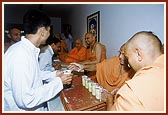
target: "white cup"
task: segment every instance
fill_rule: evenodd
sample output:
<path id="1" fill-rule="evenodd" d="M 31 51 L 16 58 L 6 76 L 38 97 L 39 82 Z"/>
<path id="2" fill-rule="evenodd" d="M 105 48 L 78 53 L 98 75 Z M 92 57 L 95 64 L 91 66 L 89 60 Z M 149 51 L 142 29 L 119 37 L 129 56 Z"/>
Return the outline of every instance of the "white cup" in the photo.
<path id="1" fill-rule="evenodd" d="M 102 90 L 101 92 L 101 87 L 97 85 L 95 89 L 96 100 L 97 99 L 101 99 L 101 94 Z"/>
<path id="2" fill-rule="evenodd" d="M 82 85 L 85 86 L 86 80 L 88 77 L 89 76 L 83 75 L 82 78 Z"/>
<path id="3" fill-rule="evenodd" d="M 88 89 L 89 87 L 89 82 L 91 79 L 92 78 L 87 78 L 85 82 L 85 88 Z"/>
<path id="4" fill-rule="evenodd" d="M 97 85 L 97 83 L 92 82 L 91 87 L 92 85 L 92 95 L 95 96 L 96 94 L 96 89 L 95 89 Z"/>
<path id="5" fill-rule="evenodd" d="M 94 81 L 90 80 L 88 82 L 88 86 L 89 92 L 92 92 L 92 82 Z"/>
<path id="6" fill-rule="evenodd" d="M 64 70 L 63 73 L 66 74 L 71 74 L 72 71 L 70 70 Z"/>

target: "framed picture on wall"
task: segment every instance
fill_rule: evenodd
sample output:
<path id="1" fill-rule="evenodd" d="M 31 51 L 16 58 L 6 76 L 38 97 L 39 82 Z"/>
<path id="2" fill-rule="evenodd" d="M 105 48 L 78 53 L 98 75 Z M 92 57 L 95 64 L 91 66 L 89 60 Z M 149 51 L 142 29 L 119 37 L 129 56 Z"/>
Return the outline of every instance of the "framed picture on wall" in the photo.
<path id="1" fill-rule="evenodd" d="M 100 29 L 99 25 L 100 11 L 96 12 L 88 16 L 87 17 L 87 32 L 91 32 L 96 34 L 98 42 L 100 41 L 99 34 L 99 29 Z"/>

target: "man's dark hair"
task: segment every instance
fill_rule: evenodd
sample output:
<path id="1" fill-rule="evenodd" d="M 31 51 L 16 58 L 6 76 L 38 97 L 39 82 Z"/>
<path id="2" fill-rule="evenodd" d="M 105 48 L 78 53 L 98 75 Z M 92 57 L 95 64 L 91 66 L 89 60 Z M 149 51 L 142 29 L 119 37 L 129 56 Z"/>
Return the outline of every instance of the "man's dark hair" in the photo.
<path id="1" fill-rule="evenodd" d="M 59 39 L 54 36 L 53 37 L 49 37 L 46 42 L 46 44 L 47 44 L 51 45 L 52 43 L 56 44 L 62 41 L 59 40 Z"/>
<path id="2" fill-rule="evenodd" d="M 23 23 L 25 34 L 35 34 L 40 27 L 45 27 L 47 30 L 47 27 L 49 27 L 51 23 L 51 20 L 50 19 L 45 13 L 38 10 L 30 10 L 24 15 L 23 19 Z"/>

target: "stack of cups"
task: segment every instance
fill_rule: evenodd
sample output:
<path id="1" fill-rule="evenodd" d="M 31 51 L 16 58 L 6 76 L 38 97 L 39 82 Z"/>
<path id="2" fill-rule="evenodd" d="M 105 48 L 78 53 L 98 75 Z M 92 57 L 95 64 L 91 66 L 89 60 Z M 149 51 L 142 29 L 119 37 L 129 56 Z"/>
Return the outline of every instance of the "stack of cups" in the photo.
<path id="1" fill-rule="evenodd" d="M 88 77 L 89 76 L 83 75 L 82 78 L 82 84 L 85 88 L 86 80 Z"/>
<path id="2" fill-rule="evenodd" d="M 96 89 L 95 89 L 97 85 L 98 84 L 93 82 L 91 85 L 92 87 L 92 95 L 95 96 L 96 94 Z"/>
<path id="3" fill-rule="evenodd" d="M 95 89 L 96 95 L 96 99 L 100 99 L 101 101 L 101 95 L 103 88 L 102 87 L 97 85 Z"/>
<path id="4" fill-rule="evenodd" d="M 91 80 L 89 80 L 88 83 L 88 88 L 89 92 L 92 92 L 92 85 L 93 81 Z"/>
<path id="5" fill-rule="evenodd" d="M 88 90 L 89 86 L 89 82 L 91 79 L 92 78 L 87 78 L 85 82 L 85 86 Z"/>
<path id="6" fill-rule="evenodd" d="M 96 99 L 100 99 L 101 101 L 101 95 L 103 88 L 93 81 L 92 82 L 91 78 L 87 77 L 89 76 L 83 75 L 82 78 L 82 84 L 85 88 L 89 90 L 89 92 L 91 92 L 94 97 L 95 95 Z"/>

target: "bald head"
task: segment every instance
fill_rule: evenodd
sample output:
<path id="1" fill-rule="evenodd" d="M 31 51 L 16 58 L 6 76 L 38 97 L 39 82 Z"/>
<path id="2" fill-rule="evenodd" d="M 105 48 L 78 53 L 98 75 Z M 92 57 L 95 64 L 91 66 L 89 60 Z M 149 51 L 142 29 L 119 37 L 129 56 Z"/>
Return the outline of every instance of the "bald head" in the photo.
<path id="1" fill-rule="evenodd" d="M 76 38 L 75 45 L 78 50 L 80 50 L 82 48 L 83 44 L 82 40 L 79 38 L 77 40 Z"/>
<path id="2" fill-rule="evenodd" d="M 134 35 L 130 40 L 129 39 L 127 43 L 127 47 L 129 46 L 135 49 L 135 48 L 139 48 L 145 52 L 146 52 L 150 55 L 153 55 L 154 52 L 154 54 L 159 53 L 161 52 L 161 48 L 162 44 L 159 38 L 151 32 L 141 31 L 143 32 L 139 32 Z"/>
<path id="3" fill-rule="evenodd" d="M 84 35 L 87 36 L 91 36 L 96 38 L 96 33 L 94 32 L 88 32 Z"/>
<path id="4" fill-rule="evenodd" d="M 82 40 L 79 38 L 78 38 L 75 40 L 79 42 L 82 43 Z"/>
<path id="5" fill-rule="evenodd" d="M 125 43 L 120 47 L 120 51 L 123 51 L 124 53 L 125 47 Z"/>
<path id="6" fill-rule="evenodd" d="M 133 55 L 134 55 L 135 62 L 131 64 L 130 60 L 128 60 L 129 62 L 131 66 L 137 64 L 138 67 L 134 68 L 137 70 L 152 63 L 153 63 L 153 62 L 156 58 L 162 54 L 161 51 L 161 47 L 162 45 L 160 39 L 155 35 L 151 32 L 143 31 L 137 33 L 127 41 L 125 50 L 126 56 L 127 58 L 128 56 L 128 59 Z"/>
<path id="7" fill-rule="evenodd" d="M 13 28 L 9 30 L 9 32 L 8 37 L 9 37 L 11 41 L 15 42 L 20 41 L 21 37 L 21 31 L 20 30 L 16 28 Z"/>
<path id="8" fill-rule="evenodd" d="M 96 34 L 95 33 L 87 32 L 85 35 L 85 41 L 87 45 L 95 45 L 93 44 L 97 41 Z"/>

